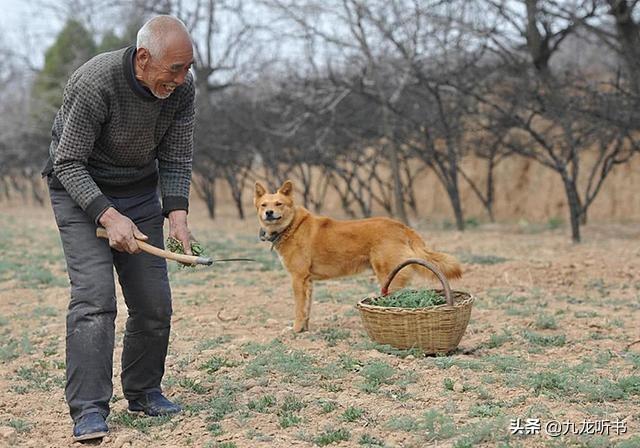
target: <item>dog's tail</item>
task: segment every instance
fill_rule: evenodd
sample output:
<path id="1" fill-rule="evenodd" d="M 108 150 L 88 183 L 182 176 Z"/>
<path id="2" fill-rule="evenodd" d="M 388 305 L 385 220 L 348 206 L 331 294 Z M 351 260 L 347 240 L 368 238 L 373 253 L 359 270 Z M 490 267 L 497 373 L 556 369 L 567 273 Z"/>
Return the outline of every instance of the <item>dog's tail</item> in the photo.
<path id="1" fill-rule="evenodd" d="M 448 279 L 454 279 L 462 277 L 462 269 L 460 264 L 456 258 L 448 254 L 432 251 L 427 248 L 418 251 L 418 255 L 435 264 L 443 273 Z"/>
<path id="2" fill-rule="evenodd" d="M 414 230 L 410 245 L 418 258 L 423 258 L 435 264 L 443 273 L 448 279 L 454 279 L 462 277 L 462 269 L 460 264 L 456 258 L 448 254 L 433 251 L 427 247 L 423 239 Z M 420 271 L 423 276 L 427 272 L 425 268 L 419 267 Z"/>

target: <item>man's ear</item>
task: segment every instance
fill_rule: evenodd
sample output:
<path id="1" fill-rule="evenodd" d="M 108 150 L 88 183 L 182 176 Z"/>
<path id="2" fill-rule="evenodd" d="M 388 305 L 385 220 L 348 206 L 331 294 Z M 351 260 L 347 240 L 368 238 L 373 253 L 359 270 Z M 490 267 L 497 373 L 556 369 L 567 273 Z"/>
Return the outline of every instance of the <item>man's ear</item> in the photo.
<path id="1" fill-rule="evenodd" d="M 278 194 L 279 193 L 286 196 L 290 196 L 293 192 L 293 184 L 291 180 L 286 180 L 278 190 Z"/>
<path id="2" fill-rule="evenodd" d="M 142 70 L 144 70 L 149 62 L 150 57 L 150 53 L 149 52 L 146 48 L 142 47 L 136 51 L 135 60 L 136 65 Z"/>
<path id="3" fill-rule="evenodd" d="M 266 194 L 266 190 L 264 186 L 259 182 L 256 182 L 255 184 L 254 197 L 255 200 L 259 199 L 261 197 L 265 194 Z"/>

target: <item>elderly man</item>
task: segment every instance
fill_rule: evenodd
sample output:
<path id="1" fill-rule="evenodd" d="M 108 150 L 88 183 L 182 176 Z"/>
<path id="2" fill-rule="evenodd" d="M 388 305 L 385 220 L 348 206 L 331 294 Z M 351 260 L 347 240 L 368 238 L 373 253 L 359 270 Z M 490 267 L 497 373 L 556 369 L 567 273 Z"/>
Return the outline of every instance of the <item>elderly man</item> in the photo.
<path id="1" fill-rule="evenodd" d="M 43 173 L 48 177 L 50 196 L 64 251 L 71 285 L 71 297 L 67 317 L 65 394 L 74 423 L 73 436 L 77 441 L 100 438 L 108 433 L 106 419 L 112 394 L 112 373 L 116 303 L 113 266 L 117 272 L 128 311 L 123 347 L 121 381 L 129 411 L 155 416 L 177 413 L 182 409 L 162 395 L 161 386 L 170 330 L 171 296 L 165 260 L 138 252 L 137 238 L 158 246 L 163 246 L 163 221 L 168 218 L 170 235 L 181 241 L 189 254 L 190 233 L 187 222 L 188 201 L 192 165 L 195 87 L 190 68 L 193 61 L 192 41 L 183 23 L 172 16 L 157 16 L 148 21 L 138 32 L 136 46 L 95 56 L 72 74 L 65 88 L 63 102 L 54 120 L 49 162 Z M 103 226 L 107 231 L 110 243 L 96 238 L 96 226 Z M 158 183 L 162 200 L 158 197 Z"/>

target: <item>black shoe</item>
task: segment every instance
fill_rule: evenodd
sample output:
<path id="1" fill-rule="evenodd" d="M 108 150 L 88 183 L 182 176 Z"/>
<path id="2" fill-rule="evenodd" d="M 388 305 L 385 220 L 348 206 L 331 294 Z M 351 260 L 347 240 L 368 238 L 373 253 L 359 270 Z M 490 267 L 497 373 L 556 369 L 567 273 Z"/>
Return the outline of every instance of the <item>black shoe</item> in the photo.
<path id="1" fill-rule="evenodd" d="M 74 423 L 73 434 L 74 441 L 82 441 L 102 438 L 109 434 L 109 430 L 105 421 L 105 417 L 101 414 L 97 412 L 85 414 Z"/>
<path id="2" fill-rule="evenodd" d="M 130 400 L 128 407 L 129 412 L 137 413 L 142 412 L 149 416 L 155 416 L 170 415 L 179 413 L 182 409 L 180 406 L 170 401 L 159 392 L 151 392 L 136 400 Z"/>

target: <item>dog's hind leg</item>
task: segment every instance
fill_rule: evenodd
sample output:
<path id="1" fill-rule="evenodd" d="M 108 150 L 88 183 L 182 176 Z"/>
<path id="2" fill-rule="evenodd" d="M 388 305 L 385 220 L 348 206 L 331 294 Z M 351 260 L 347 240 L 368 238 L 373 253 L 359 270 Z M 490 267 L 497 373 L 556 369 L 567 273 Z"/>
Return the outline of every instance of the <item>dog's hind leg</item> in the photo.
<path id="1" fill-rule="evenodd" d="M 294 293 L 295 309 L 295 318 L 293 328 L 294 332 L 301 332 L 309 330 L 309 322 L 312 294 L 312 283 L 309 277 L 294 275 L 292 277 L 292 285 Z"/>

